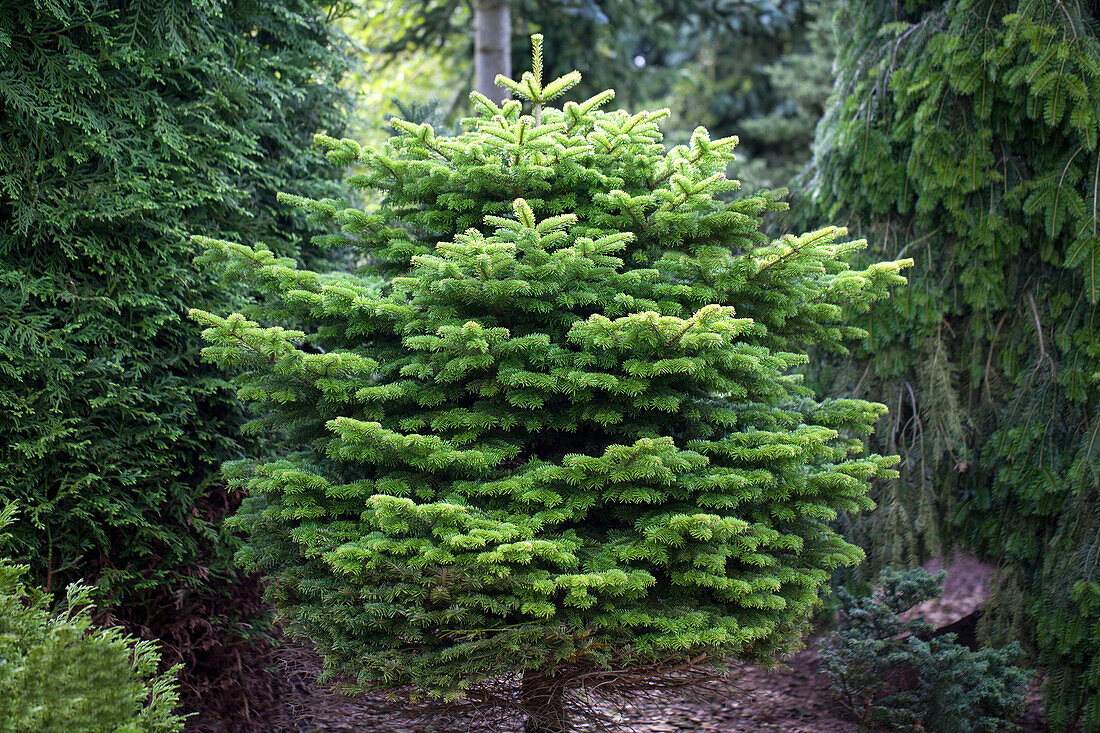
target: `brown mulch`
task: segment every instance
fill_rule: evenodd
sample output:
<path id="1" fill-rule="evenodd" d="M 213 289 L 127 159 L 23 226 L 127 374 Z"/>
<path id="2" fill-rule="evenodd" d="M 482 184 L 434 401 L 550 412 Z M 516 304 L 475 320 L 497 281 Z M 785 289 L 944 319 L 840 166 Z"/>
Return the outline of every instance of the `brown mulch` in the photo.
<path id="1" fill-rule="evenodd" d="M 622 712 L 635 733 L 678 733 L 685 730 L 700 733 L 855 733 L 859 730 L 833 704 L 825 677 L 820 674 L 816 639 L 809 639 L 807 648 L 775 669 L 748 667 L 739 674 L 731 687 L 697 689 L 688 696 L 641 701 Z M 349 698 L 315 682 L 321 664 L 316 654 L 305 648 L 288 644 L 277 654 L 289 691 L 284 699 L 282 716 L 275 720 L 277 733 L 467 733 L 475 729 L 471 725 L 415 722 L 402 715 L 400 707 L 379 695 Z M 991 568 L 971 558 L 959 557 L 949 567 L 943 598 L 927 602 L 911 612 L 942 628 L 980 608 Z M 1047 730 L 1041 719 L 1037 688 L 1032 688 L 1032 702 L 1020 727 L 1024 733 L 1040 733 Z M 942 567 L 937 560 L 925 565 L 932 572 Z"/>
<path id="2" fill-rule="evenodd" d="M 625 710 L 625 729 L 643 733 L 677 733 L 684 731 L 723 733 L 857 733 L 856 725 L 842 719 L 832 707 L 825 678 L 818 674 L 818 657 L 816 650 L 808 648 L 772 671 L 751 666 L 735 678 L 733 691 L 728 686 L 712 689 L 702 688 L 682 697 L 658 701 L 645 701 Z M 400 709 L 380 696 L 348 698 L 313 682 L 320 662 L 313 654 L 302 649 L 288 649 L 288 674 L 293 680 L 293 693 L 286 702 L 286 714 L 277 729 L 282 733 L 464 733 L 474 727 L 457 724 L 418 723 L 403 716 Z"/>

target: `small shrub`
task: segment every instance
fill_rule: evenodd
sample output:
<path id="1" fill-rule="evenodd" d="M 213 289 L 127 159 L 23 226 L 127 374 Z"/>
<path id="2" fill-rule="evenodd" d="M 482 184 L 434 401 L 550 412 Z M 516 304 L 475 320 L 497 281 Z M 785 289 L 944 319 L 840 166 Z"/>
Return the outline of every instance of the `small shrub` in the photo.
<path id="1" fill-rule="evenodd" d="M 856 598 L 842 587 L 837 591 L 841 605 L 837 630 L 821 643 L 822 669 L 829 678 L 835 699 L 864 726 L 879 729 L 916 732 L 955 733 L 1017 730 L 1013 721 L 1022 712 L 1030 673 L 1010 665 L 1021 653 L 1015 642 L 1005 648 L 974 651 L 956 642 L 955 633 L 927 638 L 935 629 L 920 618 L 904 622 L 898 616 L 918 603 L 942 594 L 943 571 L 933 576 L 921 568 L 905 571 L 883 570 L 878 593 Z"/>
<path id="2" fill-rule="evenodd" d="M 167 733 L 182 730 L 183 719 L 172 712 L 179 701 L 174 679 L 177 668 L 158 674 L 160 658 L 152 642 L 135 640 L 118 628 L 96 629 L 91 621 L 90 587 L 70 585 L 62 611 L 51 613 L 49 594 L 27 588 L 20 580 L 27 568 L 0 559 L 0 733 L 59 733 Z M 7 525 L 15 515 L 11 506 L 0 513 L 0 529 Z"/>

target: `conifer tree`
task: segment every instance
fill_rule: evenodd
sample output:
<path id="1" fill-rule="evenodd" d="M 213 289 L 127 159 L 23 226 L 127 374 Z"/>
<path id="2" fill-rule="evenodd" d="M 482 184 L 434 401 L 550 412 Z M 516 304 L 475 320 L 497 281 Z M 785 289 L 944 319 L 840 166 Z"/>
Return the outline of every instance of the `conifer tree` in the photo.
<path id="1" fill-rule="evenodd" d="M 1100 42 L 1096 4 L 1071 0 L 872 2 L 845 0 L 839 22 L 843 30 L 836 90 L 819 130 L 812 181 L 818 217 L 847 222 L 874 242 L 869 258 L 908 256 L 916 260 L 912 285 L 901 298 L 874 307 L 861 322 L 872 335 L 851 359 L 817 374 L 818 385 L 855 397 L 872 394 L 894 407 L 873 438 L 874 449 L 902 453 L 901 480 L 883 484 L 876 496 L 881 510 L 850 525 L 848 537 L 870 551 L 870 568 L 910 560 L 960 544 L 999 566 L 985 610 L 985 637 L 999 645 L 1018 638 L 1045 670 L 1046 707 L 1053 731 L 1072 730 L 1080 718 L 1089 731 L 1100 731 L 1100 373 L 1100 146 Z"/>
<path id="2" fill-rule="evenodd" d="M 942 595 L 945 570 L 933 575 L 920 567 L 901 572 L 889 569 L 881 572 L 873 594 L 855 598 L 843 586 L 836 589 L 840 604 L 836 629 L 821 642 L 821 670 L 828 679 L 835 701 L 858 721 L 861 730 L 951 733 L 1007 732 L 1020 730 L 1016 722 L 1026 706 L 1030 674 L 1011 665 L 1021 652 L 1017 643 L 1006 648 L 973 650 L 957 642 L 955 633 L 938 634 L 935 626 L 909 613 L 917 604 Z"/>
<path id="3" fill-rule="evenodd" d="M 863 332 L 840 319 L 843 310 L 861 311 L 901 281 L 902 262 L 880 263 L 852 272 L 843 258 L 858 247 L 834 227 L 771 242 L 759 232 L 763 218 L 783 205 L 765 195 L 727 201 L 737 182 L 724 178 L 737 140 L 696 131 L 689 144 L 665 150 L 657 122 L 669 112 L 601 112 L 612 92 L 556 108 L 550 104 L 579 81 L 575 72 L 543 85 L 537 34 L 533 69 L 518 80 L 497 79 L 517 97 L 499 106 L 474 92 L 475 114 L 456 137 L 437 136 L 431 125 L 392 121 L 400 133 L 383 150 L 361 149 L 354 141 L 320 138 L 335 162 L 362 168 L 350 184 L 383 193 L 381 208 L 371 212 L 289 194 L 284 199 L 340 226 L 331 239 L 357 248 L 366 264 L 358 273 L 317 274 L 265 248 L 206 238 L 203 263 L 252 282 L 271 294 L 257 318 L 192 311 L 206 329 L 207 357 L 238 373 L 240 395 L 254 404 L 252 430 L 285 436 L 282 455 L 229 464 L 230 481 L 251 494 L 234 521 L 249 535 L 240 560 L 271 577 L 270 597 L 294 630 L 311 638 L 352 689 L 391 688 L 519 708 L 530 733 L 568 730 L 574 696 L 597 690 L 619 691 L 731 659 L 762 661 L 795 649 L 832 569 L 860 561 L 861 552 L 829 528 L 838 511 L 868 510 L 867 482 L 891 474 L 892 458 L 863 454 L 863 437 L 885 408 L 861 400 L 817 400 L 798 375 L 808 347 L 834 348 Z M 288 320 L 305 325 L 301 331 L 273 325 Z"/>
<path id="4" fill-rule="evenodd" d="M 194 269 L 188 233 L 196 227 L 262 240 L 283 254 L 295 253 L 296 239 L 311 231 L 306 220 L 276 206 L 276 191 L 291 187 L 321 198 L 336 193 L 335 177 L 310 144 L 313 132 L 342 130 L 347 100 L 336 84 L 348 62 L 330 18 L 341 6 L 309 0 L 148 0 L 31 2 L 0 0 L 0 501 L 15 501 L 23 508 L 13 533 L 13 556 L 28 567 L 28 582 L 55 594 L 78 579 L 95 585 L 97 603 L 148 635 L 174 634 L 168 648 L 187 657 L 228 653 L 236 663 L 235 616 L 260 604 L 228 594 L 239 574 L 232 564 L 233 542 L 217 527 L 229 501 L 216 474 L 220 462 L 244 451 L 238 403 L 222 377 L 199 360 L 200 341 L 187 321 L 185 303 L 229 304 L 235 296 Z M 204 616 L 229 616 L 214 632 Z M 215 674 L 226 674 L 226 663 L 209 663 Z M 232 692 L 241 674 L 222 680 Z"/>

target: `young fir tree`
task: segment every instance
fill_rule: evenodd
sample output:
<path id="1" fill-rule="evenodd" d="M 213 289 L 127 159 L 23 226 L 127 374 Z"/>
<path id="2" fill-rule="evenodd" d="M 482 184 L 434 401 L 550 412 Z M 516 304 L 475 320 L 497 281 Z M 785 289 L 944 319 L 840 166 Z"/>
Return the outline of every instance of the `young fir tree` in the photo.
<path id="1" fill-rule="evenodd" d="M 237 598 L 232 542 L 216 525 L 228 502 L 216 473 L 221 461 L 242 452 L 240 409 L 223 378 L 199 359 L 200 340 L 185 320 L 186 305 L 201 301 L 229 308 L 233 295 L 195 270 L 189 232 L 199 227 L 264 241 L 282 253 L 292 253 L 295 239 L 311 231 L 305 220 L 276 205 L 276 192 L 290 187 L 322 198 L 337 191 L 334 172 L 310 146 L 314 131 L 342 129 L 347 100 L 337 84 L 347 61 L 330 17 L 340 6 L 311 0 L 147 0 L 31 2 L 0 0 L 0 501 L 15 500 L 23 509 L 13 531 L 15 558 L 27 564 L 30 582 L 57 593 L 79 578 L 95 584 L 98 602 L 145 633 L 173 636 L 166 646 L 223 678 L 213 689 L 235 691 L 242 680 L 219 655 L 240 661 L 231 621 L 216 632 L 205 619 L 255 609 L 259 601 Z"/>
<path id="2" fill-rule="evenodd" d="M 884 484 L 876 495 L 881 510 L 851 524 L 847 537 L 868 549 L 875 567 L 939 551 L 944 542 L 969 548 L 1000 567 L 985 614 L 987 636 L 999 644 L 1018 638 L 1045 669 L 1046 712 L 1055 731 L 1071 730 L 1082 715 L 1086 729 L 1100 732 L 1100 406 L 1100 45 L 1097 4 L 1074 0 L 877 2 L 843 1 L 838 89 L 819 130 L 813 180 L 819 216 L 849 222 L 875 242 L 870 258 L 909 256 L 916 260 L 913 283 L 899 299 L 877 306 L 861 322 L 873 336 L 855 350 L 856 359 L 821 372 L 818 383 L 843 395 L 884 397 L 895 408 L 873 438 L 874 449 L 903 454 L 902 479 Z"/>
<path id="3" fill-rule="evenodd" d="M 905 571 L 885 570 L 879 575 L 876 590 L 870 595 L 855 598 L 843 586 L 836 589 L 840 606 L 836 629 L 820 643 L 821 665 L 836 702 L 857 720 L 863 730 L 951 733 L 1004 732 L 1020 730 L 1015 723 L 1026 706 L 1030 673 L 1011 665 L 1021 652 L 1016 643 L 1004 649 L 971 649 L 957 642 L 955 633 L 936 634 L 936 628 L 920 617 L 904 619 L 917 604 L 942 595 L 945 570 L 933 575 L 920 567 Z"/>
<path id="4" fill-rule="evenodd" d="M 862 553 L 829 528 L 838 511 L 866 510 L 868 481 L 891 473 L 892 459 L 863 454 L 863 437 L 885 408 L 865 401 L 816 399 L 797 374 L 809 346 L 832 348 L 863 333 L 839 318 L 844 309 L 862 310 L 902 280 L 899 261 L 851 271 L 842 262 L 855 248 L 836 227 L 770 242 L 760 232 L 762 216 L 783 206 L 764 196 L 724 201 L 735 138 L 712 140 L 700 127 L 688 145 L 665 150 L 657 122 L 669 112 L 601 112 L 612 92 L 558 108 L 548 105 L 579 80 L 575 72 L 543 86 L 537 35 L 533 71 L 503 83 L 517 98 L 499 107 L 475 92 L 476 114 L 457 137 L 438 137 L 429 125 L 394 121 L 401 132 L 382 152 L 322 137 L 334 161 L 363 167 L 350 183 L 382 192 L 384 201 L 375 213 L 290 195 L 285 199 L 341 226 L 337 239 L 357 248 L 368 264 L 357 274 L 317 275 L 266 249 L 206 238 L 204 262 L 250 280 L 271 294 L 262 320 L 303 322 L 302 332 L 197 310 L 213 360 L 239 373 L 240 395 L 256 405 L 252 430 L 285 436 L 283 456 L 231 464 L 230 481 L 251 494 L 235 521 L 249 536 L 242 562 L 271 576 L 270 597 L 294 630 L 315 640 L 334 672 L 352 677 L 351 688 L 409 688 L 448 700 L 465 696 L 518 706 L 532 732 L 567 730 L 571 695 L 589 689 L 616 690 L 726 659 L 762 661 L 795 649 L 830 571 L 859 561 Z"/>

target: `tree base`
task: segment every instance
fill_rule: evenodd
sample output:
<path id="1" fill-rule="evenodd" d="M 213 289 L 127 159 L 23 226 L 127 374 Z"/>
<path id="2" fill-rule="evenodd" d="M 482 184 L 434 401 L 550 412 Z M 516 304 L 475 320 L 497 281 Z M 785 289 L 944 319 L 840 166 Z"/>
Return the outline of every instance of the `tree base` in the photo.
<path id="1" fill-rule="evenodd" d="M 549 676 L 531 672 L 524 672 L 521 691 L 523 711 L 526 716 L 523 733 L 568 733 L 569 729 L 568 713 L 565 704 L 565 687 L 561 680 Z"/>

